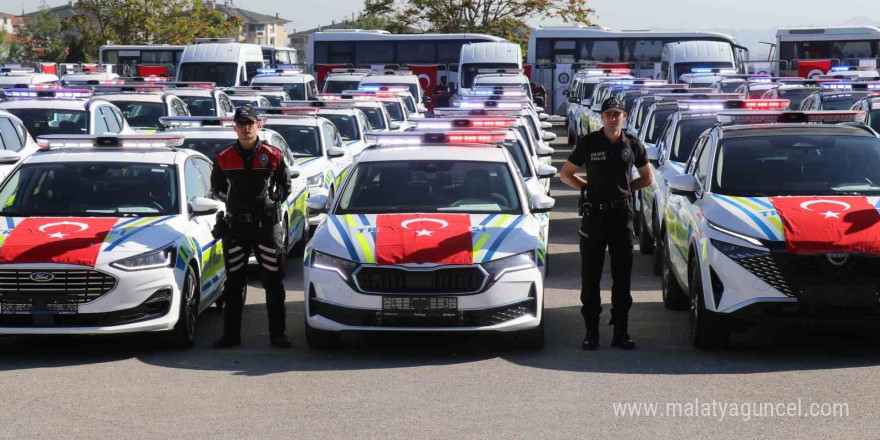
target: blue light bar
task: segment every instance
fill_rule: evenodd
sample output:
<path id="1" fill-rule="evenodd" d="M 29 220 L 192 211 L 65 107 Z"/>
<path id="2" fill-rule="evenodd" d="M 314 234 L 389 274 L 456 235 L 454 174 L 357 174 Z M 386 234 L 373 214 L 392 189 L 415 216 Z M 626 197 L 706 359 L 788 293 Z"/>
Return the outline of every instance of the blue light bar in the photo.
<path id="1" fill-rule="evenodd" d="M 25 89 L 17 88 L 5 90 L 4 94 L 9 98 L 35 98 L 39 97 L 52 98 L 88 98 L 92 96 L 93 92 L 87 89 Z"/>
<path id="2" fill-rule="evenodd" d="M 852 90 L 853 88 L 852 83 L 838 82 L 827 82 L 819 85 L 822 89 L 844 90 Z"/>
<path id="3" fill-rule="evenodd" d="M 831 72 L 851 71 L 856 70 L 855 68 L 848 66 L 837 66 L 831 68 Z"/>

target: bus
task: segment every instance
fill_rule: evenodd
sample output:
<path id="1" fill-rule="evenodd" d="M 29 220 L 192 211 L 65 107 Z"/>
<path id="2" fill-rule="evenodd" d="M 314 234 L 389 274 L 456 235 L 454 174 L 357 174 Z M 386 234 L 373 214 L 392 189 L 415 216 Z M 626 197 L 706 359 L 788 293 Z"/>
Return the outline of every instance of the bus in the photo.
<path id="1" fill-rule="evenodd" d="M 594 67 L 629 67 L 633 76 L 657 78 L 662 70 L 661 59 L 664 46 L 668 43 L 688 41 L 716 41 L 729 44 L 736 60 L 738 69 L 744 70 L 748 61 L 748 51 L 745 47 L 738 45 L 733 37 L 725 34 L 712 32 L 687 32 L 636 30 L 613 31 L 601 26 L 561 26 L 534 29 L 530 35 L 526 61 L 531 68 L 532 81 L 544 86 L 548 93 L 547 111 L 559 115 L 566 115 L 568 101 L 563 93 L 568 87 L 574 74 L 579 68 Z"/>
<path id="2" fill-rule="evenodd" d="M 340 29 L 317 32 L 309 35 L 306 62 L 307 69 L 315 74 L 320 89 L 324 78 L 333 68 L 352 67 L 369 67 L 388 64 L 438 66 L 436 72 L 414 72 L 423 79 L 422 84 L 424 90 L 430 91 L 438 81 L 458 82 L 458 64 L 462 46 L 467 43 L 486 42 L 506 42 L 503 38 L 482 34 L 392 34 L 383 30 Z"/>
<path id="3" fill-rule="evenodd" d="M 808 77 L 830 72 L 831 68 L 841 66 L 857 67 L 874 70 L 880 67 L 880 28 L 873 26 L 838 26 L 832 27 L 784 28 L 776 30 L 776 46 L 771 54 L 774 66 L 774 73 L 781 76 L 797 76 Z"/>

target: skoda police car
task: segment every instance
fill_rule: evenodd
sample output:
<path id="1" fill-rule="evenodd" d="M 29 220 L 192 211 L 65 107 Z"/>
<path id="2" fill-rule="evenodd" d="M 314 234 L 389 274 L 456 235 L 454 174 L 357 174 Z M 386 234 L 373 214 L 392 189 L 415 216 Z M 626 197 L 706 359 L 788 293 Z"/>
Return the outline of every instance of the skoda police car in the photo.
<path id="1" fill-rule="evenodd" d="M 815 92 L 804 99 L 800 105 L 799 110 L 804 111 L 839 110 L 847 110 L 858 101 L 875 93 L 880 91 L 880 82 L 824 82 L 820 84 L 820 91 Z"/>
<path id="2" fill-rule="evenodd" d="M 215 88 L 215 83 L 209 82 L 161 82 L 160 84 L 167 88 L 166 92 L 179 97 L 184 101 L 191 116 L 214 117 L 225 117 L 233 115 L 235 107 L 226 93 L 221 90 Z"/>
<path id="3" fill-rule="evenodd" d="M 0 187 L 0 221 L 5 227 L 0 233 L 0 334 L 98 334 L 165 331 L 176 346 L 191 346 L 196 334 L 197 316 L 219 298 L 225 276 L 222 243 L 211 236 L 216 212 L 223 209 L 223 203 L 207 198 L 211 161 L 195 151 L 177 149 L 181 142 L 180 136 L 121 135 L 117 136 L 65 135 L 38 137 L 42 150 L 24 159 Z"/>
<path id="4" fill-rule="evenodd" d="M 362 111 L 367 119 L 371 132 L 379 132 L 400 131 L 400 124 L 393 122 L 389 113 L 385 105 L 377 100 L 373 94 L 360 94 L 355 91 L 350 93 L 336 94 L 323 94 L 319 95 L 319 99 L 325 103 L 323 108 L 356 108 Z"/>
<path id="5" fill-rule="evenodd" d="M 258 73 L 251 81 L 251 86 L 274 86 L 281 87 L 282 91 L 288 95 L 288 99 L 297 100 L 308 100 L 317 99 L 318 92 L 315 80 L 313 76 L 296 69 L 272 68 L 258 69 Z M 273 102 L 273 106 L 278 104 Z"/>
<path id="6" fill-rule="evenodd" d="M 355 160 L 363 151 L 367 145 L 365 137 L 370 131 L 370 125 L 364 112 L 353 106 L 342 106 L 329 104 L 325 101 L 286 101 L 282 104 L 288 108 L 313 108 L 317 110 L 317 115 L 332 122 L 336 128 L 344 143 L 344 147 L 350 151 L 351 155 Z M 279 113 L 278 110 L 269 109 L 257 109 L 268 113 Z"/>
<path id="7" fill-rule="evenodd" d="M 500 143 L 507 135 L 503 132 L 451 132 L 441 133 L 388 133 L 375 135 L 379 145 L 364 152 L 329 207 L 328 220 L 319 227 L 309 245 L 304 263 L 304 290 L 306 294 L 306 336 L 310 347 L 335 345 L 341 331 L 517 331 L 526 345 L 540 347 L 543 343 L 543 291 L 546 242 L 542 236 L 541 217 L 553 207 L 553 198 L 529 193 L 506 149 L 497 145 L 466 145 Z M 320 209 L 328 204 L 325 196 L 309 198 L 309 209 Z"/>
<path id="8" fill-rule="evenodd" d="M 880 139 L 875 131 L 854 122 L 863 120 L 864 112 L 761 112 L 719 112 L 720 123 L 700 137 L 683 173 L 668 180 L 670 195 L 666 209 L 665 257 L 663 284 L 664 294 L 690 305 L 691 339 L 697 347 L 712 347 L 726 343 L 729 333 L 751 323 L 780 319 L 839 320 L 843 323 L 875 322 L 880 313 L 877 290 L 880 285 L 880 247 L 876 239 L 880 222 Z"/>
<path id="9" fill-rule="evenodd" d="M 131 127 L 136 131 L 147 134 L 153 133 L 163 128 L 159 120 L 163 117 L 190 116 L 186 103 L 175 94 L 167 93 L 164 85 L 140 85 L 122 84 L 120 85 L 100 85 L 93 88 L 95 95 L 112 103 L 120 109 Z"/>
<path id="10" fill-rule="evenodd" d="M 98 97 L 92 97 L 92 90 L 76 89 L 10 89 L 4 91 L 7 100 L 0 102 L 0 109 L 13 114 L 23 121 L 28 132 L 33 136 L 53 135 L 58 134 L 71 135 L 112 133 L 119 134 L 135 134 L 119 108 L 108 101 Z"/>

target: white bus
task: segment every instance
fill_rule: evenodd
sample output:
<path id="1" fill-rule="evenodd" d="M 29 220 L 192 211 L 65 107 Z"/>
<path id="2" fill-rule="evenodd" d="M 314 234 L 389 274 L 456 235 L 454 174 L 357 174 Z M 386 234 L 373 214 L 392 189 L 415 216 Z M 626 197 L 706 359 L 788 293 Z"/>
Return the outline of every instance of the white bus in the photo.
<path id="1" fill-rule="evenodd" d="M 770 57 L 779 67 L 773 72 L 782 76 L 808 76 L 814 69 L 829 71 L 824 67 L 851 66 L 877 70 L 880 57 L 880 28 L 873 26 L 841 26 L 831 27 L 784 28 L 776 31 L 776 47 Z"/>
<path id="2" fill-rule="evenodd" d="M 520 45 L 504 41 L 505 42 L 486 42 L 467 44 L 462 47 L 459 62 L 460 75 L 459 76 L 458 91 L 459 95 L 468 95 L 476 76 L 484 71 L 494 69 L 512 69 L 517 70 L 522 69 L 522 54 Z"/>
<path id="3" fill-rule="evenodd" d="M 738 45 L 732 36 L 713 32 L 687 32 L 635 30 L 613 31 L 603 27 L 561 26 L 534 29 L 530 35 L 526 63 L 532 66 L 532 81 L 544 86 L 548 94 L 547 108 L 552 109 L 554 114 L 565 116 L 568 102 L 562 92 L 567 89 L 575 72 L 581 68 L 606 64 L 610 67 L 629 67 L 635 77 L 658 77 L 661 71 L 661 60 L 663 48 L 667 43 L 687 41 L 717 41 L 730 44 L 738 64 L 736 68 L 743 69 L 748 59 L 748 49 Z"/>
<path id="4" fill-rule="evenodd" d="M 406 65 L 438 65 L 436 82 L 445 77 L 448 82 L 458 82 L 458 64 L 462 46 L 467 43 L 484 42 L 505 42 L 502 38 L 481 34 L 394 34 L 381 30 L 342 29 L 319 32 L 309 35 L 306 62 L 308 70 L 316 75 L 320 89 L 324 77 L 332 68 L 347 67 L 366 67 L 391 64 Z M 427 90 L 433 89 L 433 84 L 428 84 Z"/>

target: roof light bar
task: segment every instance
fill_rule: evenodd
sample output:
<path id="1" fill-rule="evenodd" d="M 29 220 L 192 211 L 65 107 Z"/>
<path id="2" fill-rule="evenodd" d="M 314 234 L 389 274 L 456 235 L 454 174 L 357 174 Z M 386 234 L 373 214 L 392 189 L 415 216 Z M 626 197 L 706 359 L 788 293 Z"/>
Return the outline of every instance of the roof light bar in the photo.
<path id="1" fill-rule="evenodd" d="M 460 107 L 440 107 L 434 109 L 434 116 L 445 116 L 449 117 L 456 116 L 481 116 L 502 117 L 506 116 L 519 117 L 522 108 L 514 109 L 464 109 Z"/>
<path id="2" fill-rule="evenodd" d="M 43 89 L 29 88 L 27 89 L 9 89 L 4 92 L 7 98 L 88 98 L 92 96 L 93 92 L 87 89 Z"/>
<path id="3" fill-rule="evenodd" d="M 680 111 L 718 111 L 728 109 L 759 110 L 779 110 L 788 108 L 790 104 L 790 100 L 786 99 L 733 99 L 729 100 L 684 100 L 678 102 Z"/>
<path id="4" fill-rule="evenodd" d="M 197 116 L 169 116 L 167 117 L 160 117 L 159 122 L 168 127 L 185 128 L 192 128 L 213 126 L 222 127 L 232 127 L 234 124 L 234 117 L 219 117 Z"/>
<path id="5" fill-rule="evenodd" d="M 627 68 L 615 68 L 605 69 L 589 68 L 580 70 L 576 73 L 590 76 L 613 75 L 628 75 L 631 73 L 631 69 Z"/>
<path id="6" fill-rule="evenodd" d="M 503 74 L 518 75 L 524 73 L 524 69 L 514 68 L 484 68 L 482 69 L 478 69 L 477 72 L 479 74 Z"/>
<path id="7" fill-rule="evenodd" d="M 405 86 L 392 86 L 370 85 L 362 85 L 358 87 L 358 92 L 408 92 L 409 88 Z"/>
<path id="8" fill-rule="evenodd" d="M 183 135 L 174 135 L 161 134 L 157 135 L 51 135 L 39 136 L 37 140 L 40 150 L 49 150 L 61 148 L 117 147 L 130 148 L 176 148 L 183 144 L 184 139 Z"/>
<path id="9" fill-rule="evenodd" d="M 345 68 L 335 68 L 330 70 L 332 74 L 366 74 L 371 72 L 371 69 Z"/>
<path id="10" fill-rule="evenodd" d="M 151 75 L 144 77 L 140 76 L 134 77 L 121 77 L 117 79 L 127 83 L 154 83 L 165 82 L 169 81 L 169 78 L 161 76 Z"/>
<path id="11" fill-rule="evenodd" d="M 696 67 L 691 69 L 691 73 L 702 73 L 706 74 L 711 73 L 715 73 L 724 75 L 725 74 L 734 74 L 738 73 L 738 69 L 734 68 L 706 68 Z"/>
<path id="12" fill-rule="evenodd" d="M 301 74 L 304 72 L 300 69 L 286 68 L 260 68 L 256 70 L 258 74 L 271 74 L 288 75 L 292 75 Z"/>
<path id="13" fill-rule="evenodd" d="M 98 85 L 93 88 L 95 93 L 153 93 L 165 91 L 167 87 L 160 85 L 130 85 Z"/>
<path id="14" fill-rule="evenodd" d="M 476 132 L 473 131 L 469 132 L 433 132 L 415 133 L 411 132 L 395 133 L 371 133 L 365 135 L 366 141 L 378 146 L 394 146 L 417 145 L 431 144 L 436 145 L 480 145 L 495 146 L 506 139 L 507 133 L 503 131 L 494 131 Z"/>
<path id="15" fill-rule="evenodd" d="M 258 113 L 266 116 L 277 115 L 294 115 L 308 117 L 317 117 L 318 113 L 318 109 L 311 107 L 301 107 L 303 106 L 295 107 L 292 106 L 288 107 L 253 107 Z"/>
<path id="16" fill-rule="evenodd" d="M 444 130 L 467 129 L 501 129 L 513 127 L 518 125 L 518 121 L 515 117 L 499 118 L 473 117 L 459 117 L 455 118 L 433 118 L 415 121 L 416 125 L 416 130 Z"/>
<path id="17" fill-rule="evenodd" d="M 716 100 L 739 99 L 743 99 L 745 95 L 737 93 L 694 93 L 691 89 L 687 92 L 683 93 L 658 93 L 654 95 L 656 100 L 668 100 L 672 101 L 691 100 L 701 100 L 712 99 Z M 714 92 L 713 88 L 708 90 L 710 90 Z"/>
<path id="18" fill-rule="evenodd" d="M 213 89 L 216 87 L 216 83 L 212 82 L 183 82 L 167 81 L 159 83 L 159 85 L 162 85 L 168 88 L 179 88 L 202 89 Z"/>
<path id="19" fill-rule="evenodd" d="M 779 111 L 752 111 L 748 112 L 722 112 L 717 115 L 717 120 L 723 124 L 761 124 L 784 123 L 827 123 L 831 124 L 836 123 L 857 122 L 864 123 L 866 119 L 866 113 L 857 111 L 809 111 L 801 112 Z"/>

